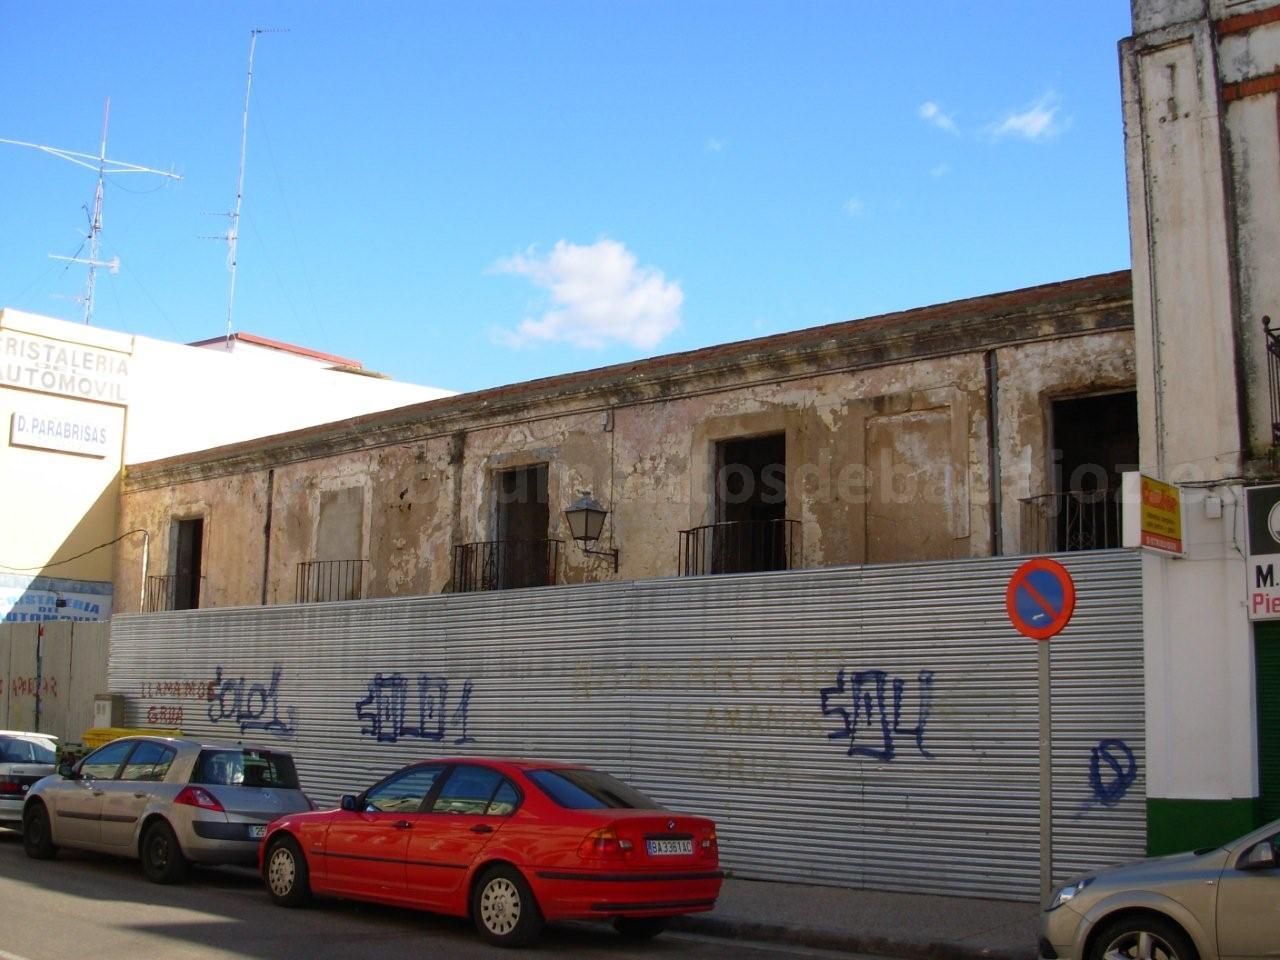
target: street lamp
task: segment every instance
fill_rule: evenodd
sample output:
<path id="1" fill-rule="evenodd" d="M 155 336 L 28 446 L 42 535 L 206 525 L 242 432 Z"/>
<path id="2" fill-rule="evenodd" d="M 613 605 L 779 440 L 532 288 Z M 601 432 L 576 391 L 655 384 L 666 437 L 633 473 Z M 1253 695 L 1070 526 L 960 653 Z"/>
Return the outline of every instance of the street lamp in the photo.
<path id="1" fill-rule="evenodd" d="M 584 553 L 601 556 L 612 557 L 614 572 L 618 573 L 619 552 L 617 548 L 605 551 L 590 549 L 587 545 L 599 540 L 608 511 L 595 500 L 588 491 L 581 491 L 581 497 L 564 511 L 572 537 L 580 543 Z"/>

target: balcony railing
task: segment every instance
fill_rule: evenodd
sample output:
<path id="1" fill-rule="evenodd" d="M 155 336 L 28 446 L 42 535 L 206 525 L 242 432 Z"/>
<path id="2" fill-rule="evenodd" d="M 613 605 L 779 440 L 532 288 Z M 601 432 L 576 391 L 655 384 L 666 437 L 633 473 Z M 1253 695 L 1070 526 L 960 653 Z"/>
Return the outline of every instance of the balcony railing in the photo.
<path id="1" fill-rule="evenodd" d="M 300 562 L 297 566 L 295 600 L 299 603 L 322 602 L 358 599 L 362 596 L 364 567 L 367 561 L 361 560 L 333 560 Z"/>
<path id="2" fill-rule="evenodd" d="M 1272 328 L 1270 316 L 1264 316 L 1262 320 L 1267 350 L 1270 408 L 1273 432 L 1273 445 L 1280 445 L 1280 331 Z"/>
<path id="3" fill-rule="evenodd" d="M 179 587 L 189 579 L 173 575 L 146 576 L 143 612 L 159 612 L 179 609 Z M 194 603 L 185 602 L 182 610 L 199 606 L 199 598 L 204 595 L 204 576 L 200 577 L 199 589 Z"/>
<path id="4" fill-rule="evenodd" d="M 679 576 L 797 569 L 800 564 L 800 521 L 780 519 L 767 521 L 738 521 L 709 524 L 680 532 Z"/>
<path id="5" fill-rule="evenodd" d="M 455 593 L 554 585 L 557 581 L 560 540 L 500 540 L 458 544 L 453 547 L 452 588 Z"/>
<path id="6" fill-rule="evenodd" d="M 1104 488 L 1096 491 L 1071 491 L 1055 494 L 1045 494 L 1021 499 L 1021 548 L 1024 553 L 1074 552 L 1115 548 L 1121 546 L 1121 504 L 1118 491 Z"/>

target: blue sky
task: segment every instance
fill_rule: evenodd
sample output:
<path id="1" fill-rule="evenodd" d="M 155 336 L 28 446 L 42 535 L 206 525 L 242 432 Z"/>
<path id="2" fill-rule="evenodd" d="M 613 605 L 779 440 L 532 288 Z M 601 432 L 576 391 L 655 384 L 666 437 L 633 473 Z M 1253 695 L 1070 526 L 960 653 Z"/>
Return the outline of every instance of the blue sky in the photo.
<path id="1" fill-rule="evenodd" d="M 350 357 L 399 379 L 465 390 L 1128 267 L 1129 261 L 1117 44 L 1131 29 L 1125 0 L 896 4 L 801 2 L 218 3 L 32 4 L 0 0 L 6 67 L 0 75 L 0 136 L 96 153 L 105 97 L 111 96 L 109 157 L 181 173 L 179 184 L 141 175 L 115 176 L 106 187 L 102 255 L 122 259 L 118 276 L 100 272 L 94 324 L 184 342 L 223 334 L 227 300 L 226 244 L 218 241 L 234 199 L 250 27 L 285 27 L 258 40 L 234 327 Z M 35 151 L 0 144 L 0 305 L 78 321 L 85 271 L 47 258 L 76 253 L 93 195 L 95 174 Z"/>

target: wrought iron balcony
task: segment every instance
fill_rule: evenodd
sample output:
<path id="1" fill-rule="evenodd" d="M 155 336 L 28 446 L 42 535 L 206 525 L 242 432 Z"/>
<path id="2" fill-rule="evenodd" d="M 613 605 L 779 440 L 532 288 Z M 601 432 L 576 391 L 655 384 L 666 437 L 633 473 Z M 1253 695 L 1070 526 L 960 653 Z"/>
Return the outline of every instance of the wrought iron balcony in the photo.
<path id="1" fill-rule="evenodd" d="M 458 544 L 453 547 L 452 588 L 455 593 L 554 585 L 557 581 L 560 540 L 499 540 Z"/>
<path id="2" fill-rule="evenodd" d="M 190 596 L 190 578 L 173 575 L 146 576 L 144 596 L 143 612 L 159 612 L 195 608 L 199 606 L 199 598 L 204 595 L 204 577 L 199 577 L 199 588 L 194 598 Z"/>
<path id="3" fill-rule="evenodd" d="M 337 601 L 358 599 L 362 596 L 364 565 L 369 561 L 361 560 L 333 560 L 300 562 L 297 566 L 295 602 L 302 603 Z"/>
<path id="4" fill-rule="evenodd" d="M 1121 546 L 1121 504 L 1118 490 L 1104 488 L 1094 491 L 1071 491 L 1054 494 L 1045 494 L 1021 499 L 1021 548 L 1023 553 L 1072 552 L 1115 548 Z"/>
<path id="5" fill-rule="evenodd" d="M 780 519 L 767 521 L 737 521 L 716 523 L 680 531 L 679 575 L 686 576 L 796 569 L 800 564 L 800 521 Z"/>
<path id="6" fill-rule="evenodd" d="M 1270 316 L 1264 316 L 1262 320 L 1267 350 L 1269 395 L 1273 434 L 1272 445 L 1280 445 L 1280 330 L 1272 329 Z"/>

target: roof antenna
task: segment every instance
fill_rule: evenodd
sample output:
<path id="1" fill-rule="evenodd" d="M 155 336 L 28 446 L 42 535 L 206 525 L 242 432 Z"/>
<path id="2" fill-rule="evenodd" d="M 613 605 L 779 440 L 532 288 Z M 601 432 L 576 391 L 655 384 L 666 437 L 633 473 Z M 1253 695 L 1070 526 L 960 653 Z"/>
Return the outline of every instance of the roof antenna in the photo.
<path id="1" fill-rule="evenodd" d="M 249 109 L 253 75 L 253 65 L 257 39 L 262 33 L 279 33 L 288 32 L 287 28 L 265 28 L 255 27 L 251 31 L 245 99 L 242 126 L 242 136 L 238 182 L 234 209 L 228 214 L 230 225 L 225 237 L 229 246 L 228 265 L 230 275 L 226 327 L 226 350 L 231 351 L 233 342 L 233 310 L 236 282 L 238 234 L 244 187 Z"/>
<path id="2" fill-rule="evenodd" d="M 119 269 L 119 256 L 105 262 L 99 259 L 99 239 L 101 231 L 105 176 L 126 173 L 148 173 L 175 180 L 183 179 L 178 175 L 125 162 L 111 160 L 106 157 L 110 98 L 105 101 L 100 150 L 97 156 L 39 144 L 0 138 L 0 142 L 32 148 L 92 170 L 96 169 L 98 174 L 96 193 L 87 236 L 89 254 L 87 258 L 61 256 L 50 254 L 51 259 L 86 265 L 88 269 L 85 293 L 78 300 L 84 304 L 84 324 L 92 323 L 96 272 L 98 267 L 108 268 L 114 275 Z"/>

